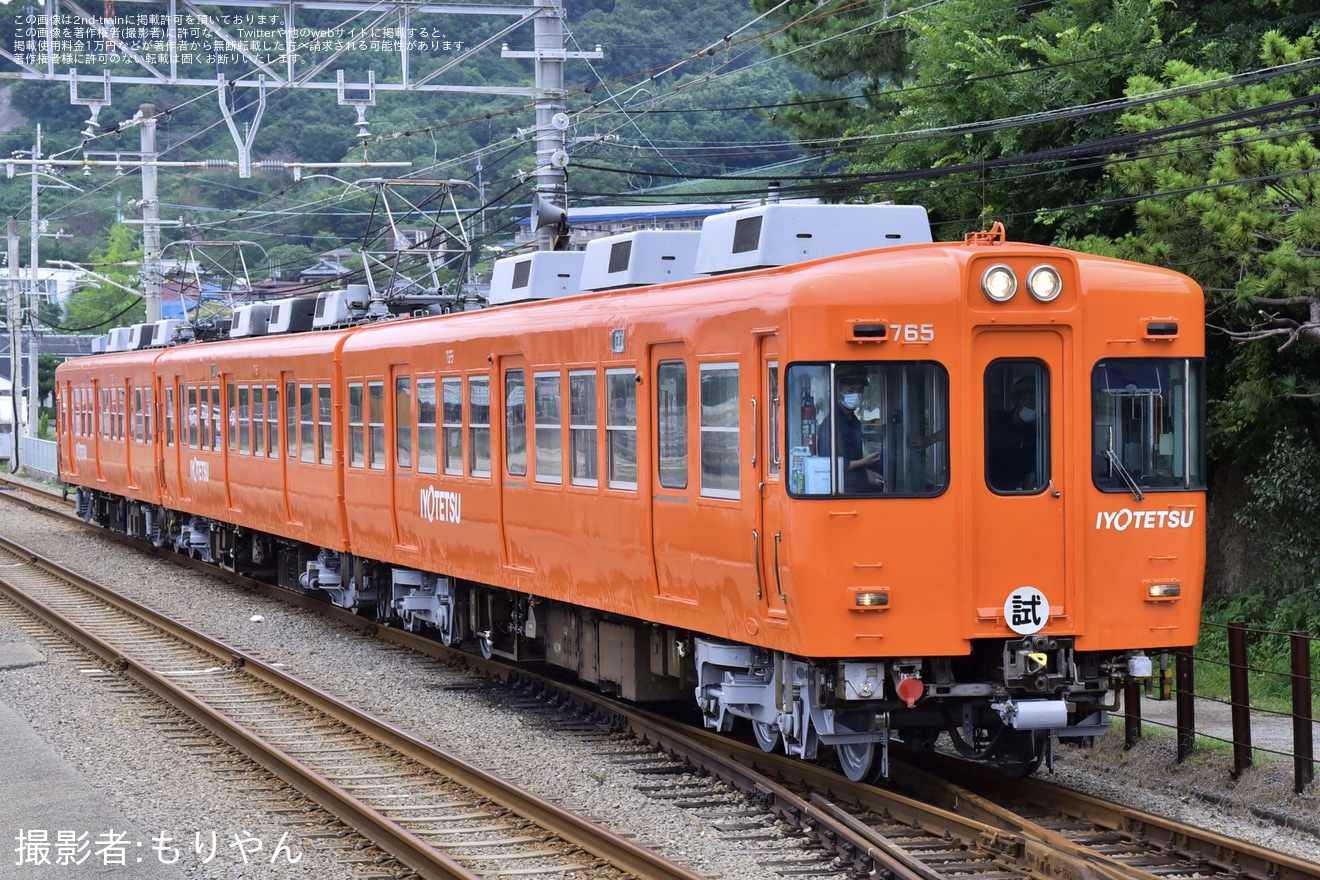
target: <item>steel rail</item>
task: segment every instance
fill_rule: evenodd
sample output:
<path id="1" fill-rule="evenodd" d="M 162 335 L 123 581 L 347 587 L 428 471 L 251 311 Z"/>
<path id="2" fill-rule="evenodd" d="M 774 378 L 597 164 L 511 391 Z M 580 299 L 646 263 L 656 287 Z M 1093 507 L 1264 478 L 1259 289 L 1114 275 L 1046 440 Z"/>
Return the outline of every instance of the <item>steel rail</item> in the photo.
<path id="1" fill-rule="evenodd" d="M 221 664 L 241 668 L 247 674 L 302 701 L 542 827 L 575 846 L 636 877 L 699 880 L 698 876 L 621 837 L 539 798 L 519 786 L 495 778 L 476 767 L 369 714 L 356 709 L 242 651 L 160 615 L 2 537 L 0 549 L 17 556 L 50 576 L 70 583 L 110 605 L 213 656 Z M 276 747 L 250 737 L 247 732 L 172 682 L 56 610 L 31 597 L 0 574 L 0 591 L 27 611 L 188 716 L 328 809 L 427 880 L 478 880 L 478 876 Z"/>
<path id="2" fill-rule="evenodd" d="M 941 782 L 908 763 L 895 762 L 895 783 L 913 792 L 927 803 L 852 782 L 812 764 L 763 753 L 757 748 L 701 730 L 676 731 L 668 720 L 609 701 L 602 694 L 549 680 L 546 685 L 570 693 L 575 701 L 621 718 L 638 734 L 752 796 L 794 827 L 808 826 L 823 844 L 875 862 L 901 880 L 932 877 L 929 869 L 868 829 L 830 799 L 842 799 L 958 838 L 1023 865 L 1032 876 L 1052 880 L 1150 880 L 1153 874 L 1104 855 L 999 805 L 990 797 L 953 782 Z M 1320 880 L 1320 866 L 1139 811 L 1066 790 L 1034 778 L 1010 783 L 1019 797 L 1138 840 L 1157 843 L 1164 852 L 1229 876 L 1265 880 Z M 539 676 L 443 646 L 419 635 L 384 627 L 320 601 L 225 571 L 244 584 L 295 605 L 328 614 L 332 619 L 431 657 L 460 661 L 484 674 L 504 678 L 515 675 L 542 680 Z M 958 761 L 953 774 L 1003 795 L 1005 780 L 977 766 Z M 818 793 L 805 800 L 766 777 L 793 779 Z M 215 574 L 216 568 L 157 550 L 157 556 Z M 686 737 L 702 743 L 696 748 L 682 744 Z M 122 539 L 139 548 L 151 548 L 141 542 Z M 112 531 L 106 537 L 123 538 Z"/>

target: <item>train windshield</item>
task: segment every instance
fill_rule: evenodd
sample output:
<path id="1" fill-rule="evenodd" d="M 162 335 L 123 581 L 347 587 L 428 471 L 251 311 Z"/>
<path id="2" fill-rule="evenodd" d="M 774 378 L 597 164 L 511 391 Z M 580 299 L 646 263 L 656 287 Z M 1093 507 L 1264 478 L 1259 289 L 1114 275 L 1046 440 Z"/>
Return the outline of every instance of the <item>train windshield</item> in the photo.
<path id="1" fill-rule="evenodd" d="M 1111 492 L 1129 492 L 1138 498 L 1146 491 L 1205 489 L 1205 398 L 1203 361 L 1186 359 L 1110 359 L 1099 362 L 1092 372 L 1093 446 L 1093 477 L 1098 489 Z"/>
<path id="2" fill-rule="evenodd" d="M 787 435 L 789 491 L 791 495 L 821 497 L 856 495 L 895 497 L 935 496 L 946 490 L 949 478 L 947 430 L 949 407 L 949 375 L 942 365 L 926 362 L 867 361 L 792 365 L 788 368 L 784 390 Z"/>

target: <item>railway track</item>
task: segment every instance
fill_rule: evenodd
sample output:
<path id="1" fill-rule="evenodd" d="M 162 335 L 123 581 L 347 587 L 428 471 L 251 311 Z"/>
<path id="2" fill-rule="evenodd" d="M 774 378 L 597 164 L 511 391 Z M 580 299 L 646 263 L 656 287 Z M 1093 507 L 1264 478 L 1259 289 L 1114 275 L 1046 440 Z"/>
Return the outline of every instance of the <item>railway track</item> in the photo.
<path id="1" fill-rule="evenodd" d="M 273 772 L 424 878 L 476 879 L 497 866 L 526 877 L 665 878 L 695 880 L 697 876 L 642 848 L 346 704 L 246 654 L 101 587 L 13 543 L 0 539 L 0 593 Z"/>
<path id="2" fill-rule="evenodd" d="M 467 663 L 488 674 L 524 682 L 514 690 L 490 687 L 491 698 L 544 709 L 554 726 L 596 738 L 616 755 L 616 761 L 654 779 L 640 784 L 651 796 L 710 812 L 722 832 L 756 835 L 776 823 L 808 836 L 814 858 L 763 865 L 784 876 L 830 874 L 863 877 L 886 874 L 899 880 L 946 878 L 954 874 L 970 878 L 1065 880 L 1148 880 L 1153 877 L 1240 880 L 1320 880 L 1319 866 L 1033 780 L 1009 783 L 995 774 L 975 775 L 965 763 L 956 764 L 957 783 L 940 778 L 938 769 L 903 763 L 896 767 L 894 791 L 856 785 L 825 769 L 763 753 L 758 748 L 698 730 L 676 728 L 672 721 L 609 702 L 598 694 L 570 688 L 464 654 Z M 424 654 L 448 657 L 453 653 L 438 644 L 398 630 L 380 629 L 376 636 Z M 271 594 L 329 613 L 336 620 L 362 628 L 370 622 L 271 587 Z M 742 792 L 742 805 L 729 806 L 725 794 L 731 790 Z M 619 742 L 615 731 L 627 727 L 636 739 Z"/>

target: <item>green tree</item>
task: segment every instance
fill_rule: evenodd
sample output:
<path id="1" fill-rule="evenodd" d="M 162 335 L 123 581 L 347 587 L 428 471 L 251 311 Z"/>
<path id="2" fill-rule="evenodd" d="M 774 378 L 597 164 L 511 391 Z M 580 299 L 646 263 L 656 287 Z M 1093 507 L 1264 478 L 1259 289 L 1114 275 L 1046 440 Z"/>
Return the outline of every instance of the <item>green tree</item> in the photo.
<path id="1" fill-rule="evenodd" d="M 1115 240 L 1086 237 L 1066 244 L 1177 268 L 1197 279 L 1206 290 L 1212 362 L 1212 452 L 1255 460 L 1270 450 L 1280 430 L 1301 428 L 1305 436 L 1320 437 L 1320 372 L 1315 356 L 1320 337 L 1320 213 L 1320 150 L 1298 114 L 1309 117 L 1318 81 L 1310 65 L 1317 49 L 1314 38 L 1292 40 L 1272 31 L 1262 39 L 1260 66 L 1277 71 L 1270 79 L 1233 84 L 1226 72 L 1171 61 L 1160 76 L 1133 76 L 1126 92 L 1135 100 L 1159 93 L 1161 101 L 1138 104 L 1119 119 L 1120 132 L 1145 138 L 1141 146 L 1113 159 L 1108 174 L 1124 193 L 1136 197 L 1136 231 Z"/>
<path id="2" fill-rule="evenodd" d="M 821 72 L 869 71 L 861 82 L 841 76 L 836 89 L 813 96 L 832 102 L 784 107 L 775 114 L 796 135 L 815 144 L 863 184 L 866 197 L 922 204 L 930 211 L 940 237 L 949 238 L 1003 219 L 1014 238 L 1043 241 L 1089 232 L 1121 235 L 1132 222 L 1124 203 L 1114 204 L 1115 181 L 1103 174 L 1107 138 L 1115 134 L 1124 85 L 1132 74 L 1157 75 L 1171 59 L 1213 60 L 1232 70 L 1246 63 L 1261 35 L 1260 22 L 1272 14 L 1281 16 L 1288 1 L 1175 3 L 1168 0 L 1074 0 L 1025 4 L 1012 0 L 948 0 L 937 4 L 897 3 L 861 5 L 875 20 L 870 27 L 903 33 L 903 50 L 884 53 L 887 59 L 910 58 L 907 68 L 888 83 L 867 57 L 868 44 L 853 14 L 834 23 L 841 38 L 806 46 L 793 61 Z M 809 3 L 795 3 L 774 17 L 786 23 L 802 16 L 810 22 Z M 1304 29 L 1309 22 L 1302 16 L 1295 26 Z M 816 15 L 827 16 L 833 7 L 825 6 Z"/>
<path id="3" fill-rule="evenodd" d="M 110 230 L 109 242 L 106 247 L 93 253 L 91 269 L 108 280 L 100 281 L 94 280 L 88 286 L 74 292 L 66 308 L 67 322 L 70 330 L 78 332 L 101 332 L 114 327 L 128 326 L 145 320 L 145 302 L 141 294 L 124 289 L 137 287 L 136 269 L 140 266 L 142 251 L 137 246 L 133 229 L 123 225 L 116 225 Z"/>
<path id="4" fill-rule="evenodd" d="M 295 280 L 300 272 L 316 263 L 316 254 L 311 247 L 303 245 L 291 245 L 287 244 L 274 246 L 268 251 L 266 259 L 258 267 L 258 274 L 263 278 L 287 280 Z"/>

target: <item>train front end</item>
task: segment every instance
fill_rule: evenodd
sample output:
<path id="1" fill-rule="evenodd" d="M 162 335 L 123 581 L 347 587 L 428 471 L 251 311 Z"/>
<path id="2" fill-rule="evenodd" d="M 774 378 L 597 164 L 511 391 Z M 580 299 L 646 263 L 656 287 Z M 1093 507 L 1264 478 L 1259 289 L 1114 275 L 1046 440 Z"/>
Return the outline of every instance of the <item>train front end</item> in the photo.
<path id="1" fill-rule="evenodd" d="M 1171 271 L 1050 248 L 1007 243 L 1000 230 L 957 245 L 930 245 L 877 257 L 861 272 L 844 271 L 802 296 L 783 377 L 785 479 L 778 570 L 795 624 L 795 657 L 780 658 L 773 711 L 752 714 L 759 739 L 809 758 L 820 744 L 832 745 L 847 776 L 861 778 L 884 774 L 890 737 L 919 748 L 950 746 L 963 756 L 1019 775 L 1050 759 L 1058 737 L 1079 740 L 1104 733 L 1124 682 L 1151 675 L 1153 654 L 1197 641 L 1205 558 L 1203 297 L 1195 282 Z"/>

